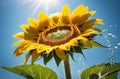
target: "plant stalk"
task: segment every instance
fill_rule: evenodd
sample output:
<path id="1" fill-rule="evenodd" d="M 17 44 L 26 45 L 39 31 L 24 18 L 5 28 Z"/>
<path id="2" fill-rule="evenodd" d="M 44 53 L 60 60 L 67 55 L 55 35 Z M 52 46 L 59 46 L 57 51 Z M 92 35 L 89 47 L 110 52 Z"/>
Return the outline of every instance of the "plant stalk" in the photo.
<path id="1" fill-rule="evenodd" d="M 64 60 L 64 69 L 65 75 L 65 79 L 71 79 L 71 75 L 70 64 L 69 59 L 69 55 L 67 55 L 66 58 L 66 60 Z"/>

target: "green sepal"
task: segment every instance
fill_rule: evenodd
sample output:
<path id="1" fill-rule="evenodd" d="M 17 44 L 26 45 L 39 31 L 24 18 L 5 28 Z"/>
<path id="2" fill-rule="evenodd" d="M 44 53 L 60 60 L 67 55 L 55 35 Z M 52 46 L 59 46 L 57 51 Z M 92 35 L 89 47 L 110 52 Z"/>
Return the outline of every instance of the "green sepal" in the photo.
<path id="1" fill-rule="evenodd" d="M 72 49 L 75 53 L 79 53 L 83 55 L 84 59 L 85 57 L 85 55 L 83 53 L 82 48 L 79 44 L 78 46 L 72 47 Z"/>
<path id="2" fill-rule="evenodd" d="M 62 60 L 54 53 L 54 59 L 56 63 L 57 66 L 59 66 L 59 64 L 60 64 Z"/>
<path id="3" fill-rule="evenodd" d="M 76 53 L 79 53 L 83 55 L 83 54 L 82 50 L 80 46 L 75 46 L 74 48 Z"/>
<path id="4" fill-rule="evenodd" d="M 117 79 L 118 73 L 119 70 L 120 72 L 120 63 L 111 64 L 109 63 L 102 63 L 104 64 L 95 65 L 88 68 L 83 71 L 81 75 L 81 79 Z"/>
<path id="5" fill-rule="evenodd" d="M 74 53 L 75 52 L 70 51 L 69 52 L 65 52 L 69 54 L 73 61 L 74 61 L 74 55 L 73 57 Z"/>
<path id="6" fill-rule="evenodd" d="M 81 49 L 89 49 L 89 47 L 86 47 L 82 45 L 80 40 L 78 40 L 78 45 L 79 45 Z"/>
<path id="7" fill-rule="evenodd" d="M 92 34 L 87 37 L 89 40 L 93 40 L 93 39 L 100 34 L 97 33 L 93 33 L 95 34 Z"/>
<path id="8" fill-rule="evenodd" d="M 92 47 L 103 48 L 108 48 L 108 47 L 101 44 L 95 41 L 91 41 Z"/>
<path id="9" fill-rule="evenodd" d="M 75 53 L 79 53 L 83 55 L 84 59 L 85 57 L 85 56 L 82 50 L 82 48 L 79 44 L 78 46 L 75 46 L 74 49 Z"/>
<path id="10" fill-rule="evenodd" d="M 53 52 L 49 53 L 51 54 L 43 54 L 43 59 L 45 66 L 53 57 Z"/>
<path id="11" fill-rule="evenodd" d="M 11 68 L 9 67 L 2 66 L 2 68 L 6 70 L 16 74 L 24 77 L 28 79 L 57 79 L 57 74 L 51 69 L 47 67 L 39 65 L 40 64 L 33 64 L 35 65 L 27 64 L 29 65 L 24 65 L 12 67 Z"/>

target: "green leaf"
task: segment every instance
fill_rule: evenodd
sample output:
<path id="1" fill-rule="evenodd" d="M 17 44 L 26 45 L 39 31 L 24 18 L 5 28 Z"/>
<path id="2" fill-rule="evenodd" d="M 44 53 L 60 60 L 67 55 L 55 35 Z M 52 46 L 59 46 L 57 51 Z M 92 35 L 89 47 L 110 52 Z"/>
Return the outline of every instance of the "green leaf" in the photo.
<path id="1" fill-rule="evenodd" d="M 9 68 L 9 67 L 2 66 L 2 68 L 6 70 L 14 73 L 24 77 L 28 79 L 57 79 L 57 75 L 54 71 L 47 67 L 43 66 L 42 66 L 38 64 L 31 65 L 29 64 L 30 65 L 25 65 L 13 67 Z"/>
<path id="2" fill-rule="evenodd" d="M 93 47 L 102 48 L 108 48 L 108 47 L 101 44 L 95 41 L 91 41 L 91 43 Z"/>
<path id="3" fill-rule="evenodd" d="M 104 64 L 95 65 L 84 70 L 81 75 L 81 79 L 117 79 L 118 71 L 120 71 L 120 63 L 111 64 L 109 63 L 102 63 Z"/>

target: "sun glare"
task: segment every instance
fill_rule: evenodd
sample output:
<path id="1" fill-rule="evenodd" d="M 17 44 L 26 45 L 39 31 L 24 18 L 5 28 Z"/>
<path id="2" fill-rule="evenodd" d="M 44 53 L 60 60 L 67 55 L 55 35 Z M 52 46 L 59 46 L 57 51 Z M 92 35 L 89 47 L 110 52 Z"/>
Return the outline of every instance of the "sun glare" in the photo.
<path id="1" fill-rule="evenodd" d="M 45 11 L 47 14 L 48 12 L 50 7 L 56 7 L 54 6 L 58 5 L 58 1 L 56 0 L 23 0 L 23 4 L 27 4 L 31 6 L 32 7 L 34 7 L 33 12 L 36 13 L 41 6 Z"/>

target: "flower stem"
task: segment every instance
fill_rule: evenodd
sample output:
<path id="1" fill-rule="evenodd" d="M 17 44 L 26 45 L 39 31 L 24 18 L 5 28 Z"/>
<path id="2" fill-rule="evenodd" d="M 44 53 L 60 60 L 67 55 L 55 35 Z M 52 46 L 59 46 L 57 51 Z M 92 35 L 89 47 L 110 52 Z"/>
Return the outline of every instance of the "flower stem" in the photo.
<path id="1" fill-rule="evenodd" d="M 65 79 L 71 79 L 71 73 L 70 68 L 69 55 L 67 55 L 66 58 L 66 60 L 64 60 L 64 67 L 65 75 Z"/>

